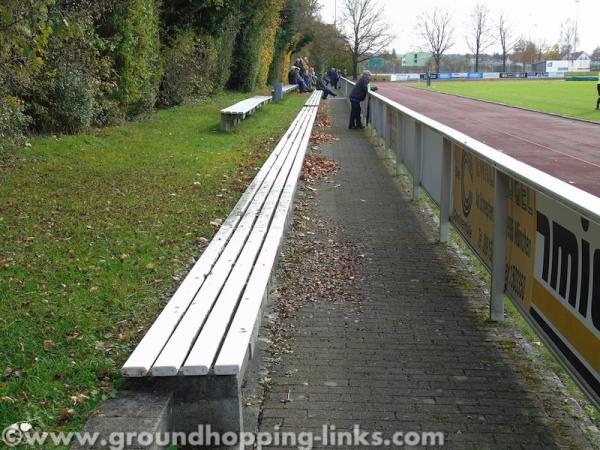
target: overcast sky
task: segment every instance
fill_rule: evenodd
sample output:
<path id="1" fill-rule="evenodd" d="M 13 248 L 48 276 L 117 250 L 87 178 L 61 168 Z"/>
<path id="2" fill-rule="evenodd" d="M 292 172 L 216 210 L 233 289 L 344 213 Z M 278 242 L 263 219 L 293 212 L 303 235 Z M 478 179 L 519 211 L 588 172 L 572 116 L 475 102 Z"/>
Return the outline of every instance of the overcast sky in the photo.
<path id="1" fill-rule="evenodd" d="M 537 43 L 544 42 L 551 45 L 559 41 L 561 24 L 567 19 L 578 20 L 580 43 L 577 49 L 590 53 L 600 45 L 600 0 L 560 0 L 556 1 L 548 0 L 481 0 L 481 3 L 488 5 L 495 25 L 499 13 L 504 12 L 516 35 L 520 35 Z M 455 26 L 454 38 L 455 44 L 448 53 L 467 53 L 468 49 L 465 42 L 465 37 L 468 33 L 469 16 L 477 0 L 421 0 L 417 1 L 401 0 L 374 0 L 385 9 L 387 21 L 396 37 L 392 45 L 398 53 L 405 53 L 423 47 L 423 43 L 416 35 L 414 26 L 416 17 L 424 10 L 430 10 L 436 6 L 448 9 L 452 14 Z M 338 21 L 343 16 L 344 0 L 319 0 L 322 5 L 321 16 L 326 23 L 333 23 L 336 4 Z M 487 53 L 499 52 L 499 45 L 488 48 Z"/>

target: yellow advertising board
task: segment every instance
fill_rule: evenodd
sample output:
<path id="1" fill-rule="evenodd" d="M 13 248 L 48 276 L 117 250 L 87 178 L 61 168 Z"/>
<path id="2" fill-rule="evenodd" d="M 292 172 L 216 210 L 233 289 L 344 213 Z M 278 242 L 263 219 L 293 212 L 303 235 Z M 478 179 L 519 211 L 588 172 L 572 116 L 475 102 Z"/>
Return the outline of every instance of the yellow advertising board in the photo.
<path id="1" fill-rule="evenodd" d="M 453 155 L 454 167 L 453 212 L 451 218 L 456 228 L 486 266 L 491 268 L 491 261 L 493 238 L 493 224 L 495 173 L 493 168 L 480 159 L 459 147 L 455 146 Z"/>
<path id="2" fill-rule="evenodd" d="M 533 322 L 546 341 L 550 343 L 560 358 L 574 373 L 596 401 L 600 401 L 600 225 L 592 222 L 550 198 L 513 179 L 509 179 L 507 209 L 505 294 L 522 307 L 521 311 Z M 495 196 L 495 168 L 456 145 L 453 155 L 454 169 L 452 220 L 457 230 L 469 244 L 484 264 L 491 267 L 493 243 L 493 223 Z"/>
<path id="3" fill-rule="evenodd" d="M 533 282 L 533 273 L 535 258 L 536 208 L 536 194 L 534 190 L 523 184 L 513 179 L 509 179 L 507 211 L 506 280 L 506 294 L 514 300 L 518 300 L 527 311 L 531 301 Z"/>
<path id="4" fill-rule="evenodd" d="M 538 193 L 536 227 L 536 252 L 532 298 L 529 313 L 533 319 L 580 377 L 580 381 L 587 385 L 596 395 L 600 397 L 600 225 L 592 222 L 544 195 Z"/>
<path id="5" fill-rule="evenodd" d="M 454 196 L 452 220 L 458 230 L 468 242 L 485 265 L 491 267 L 493 243 L 493 221 L 495 197 L 495 169 L 484 161 L 456 145 L 453 157 L 454 165 Z M 521 302 L 524 308 L 528 308 L 531 297 L 533 277 L 536 220 L 535 191 L 514 179 L 509 179 L 507 208 L 506 259 L 506 294 Z"/>

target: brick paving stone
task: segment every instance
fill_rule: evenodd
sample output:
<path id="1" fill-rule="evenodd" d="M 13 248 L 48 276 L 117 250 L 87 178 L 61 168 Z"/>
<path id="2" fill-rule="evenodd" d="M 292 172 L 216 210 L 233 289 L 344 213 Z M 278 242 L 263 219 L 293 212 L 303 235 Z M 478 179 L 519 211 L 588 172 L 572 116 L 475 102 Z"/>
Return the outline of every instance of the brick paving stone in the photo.
<path id="1" fill-rule="evenodd" d="M 360 284 L 361 304 L 334 303 L 324 299 L 305 305 L 289 317 L 283 318 L 291 334 L 289 350 L 271 369 L 272 384 L 264 401 L 261 430 L 270 430 L 277 424 L 284 431 L 320 431 L 322 424 L 335 424 L 338 430 L 351 430 L 355 423 L 368 431 L 444 431 L 448 448 L 591 448 L 590 443 L 575 422 L 562 408 L 551 387 L 541 379 L 531 384 L 531 372 L 525 377 L 505 348 L 506 335 L 485 321 L 487 298 L 482 285 L 469 274 L 451 248 L 437 242 L 436 231 L 396 183 L 370 141 L 366 131 L 347 130 L 348 108 L 345 99 L 329 99 L 329 114 L 334 127 L 326 131 L 340 140 L 321 145 L 322 154 L 340 163 L 341 168 L 330 183 L 321 183 L 312 201 L 315 214 L 339 225 L 341 238 L 359 244 L 365 253 Z M 263 328 L 260 335 L 268 339 L 270 330 Z M 314 448 L 332 448 L 315 443 Z"/>

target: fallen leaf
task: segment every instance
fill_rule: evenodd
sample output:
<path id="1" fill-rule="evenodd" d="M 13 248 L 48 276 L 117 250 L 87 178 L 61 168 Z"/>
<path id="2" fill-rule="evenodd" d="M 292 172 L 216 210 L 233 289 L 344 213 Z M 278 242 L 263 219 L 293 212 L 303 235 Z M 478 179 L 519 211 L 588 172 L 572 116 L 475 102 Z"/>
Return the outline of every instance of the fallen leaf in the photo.
<path id="1" fill-rule="evenodd" d="M 74 413 L 75 412 L 74 409 L 70 409 L 64 408 L 66 409 L 63 409 L 59 418 L 59 421 L 64 422 L 68 421 L 72 416 Z"/>
<path id="2" fill-rule="evenodd" d="M 43 347 L 45 351 L 49 351 L 50 350 L 56 346 L 55 342 L 51 340 L 44 340 L 43 345 Z"/>
<path id="3" fill-rule="evenodd" d="M 82 393 L 82 394 L 77 395 L 73 396 L 70 396 L 71 403 L 75 405 L 80 404 L 84 402 L 90 398 L 90 397 Z"/>

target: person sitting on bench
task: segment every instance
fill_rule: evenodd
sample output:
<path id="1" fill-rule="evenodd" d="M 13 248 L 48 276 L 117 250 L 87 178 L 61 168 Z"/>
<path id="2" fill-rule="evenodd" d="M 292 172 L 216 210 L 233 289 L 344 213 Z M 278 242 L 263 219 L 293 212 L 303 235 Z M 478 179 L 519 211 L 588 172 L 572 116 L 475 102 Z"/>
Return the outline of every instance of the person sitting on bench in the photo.
<path id="1" fill-rule="evenodd" d="M 323 99 L 326 100 L 329 95 L 336 97 L 337 95 L 330 89 L 325 85 L 325 74 L 321 74 L 320 77 L 317 78 L 316 83 L 316 89 L 319 90 L 323 91 Z"/>

